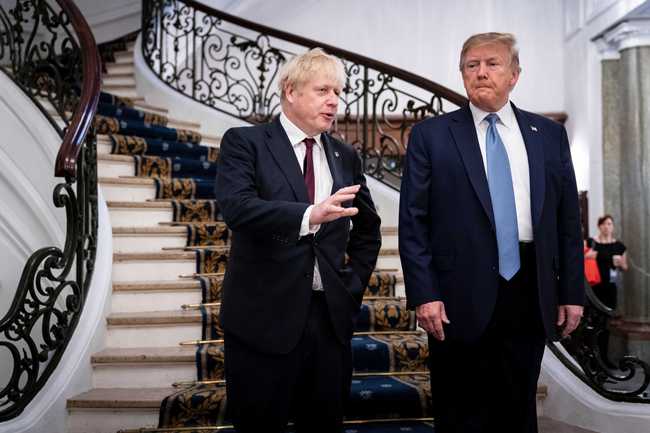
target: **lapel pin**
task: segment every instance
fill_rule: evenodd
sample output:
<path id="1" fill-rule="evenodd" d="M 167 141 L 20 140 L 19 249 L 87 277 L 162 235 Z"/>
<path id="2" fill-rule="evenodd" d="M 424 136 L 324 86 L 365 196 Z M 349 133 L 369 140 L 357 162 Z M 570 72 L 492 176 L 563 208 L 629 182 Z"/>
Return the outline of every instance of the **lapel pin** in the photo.
<path id="1" fill-rule="evenodd" d="M 339 152 L 335 151 L 334 154 L 336 158 L 339 158 L 340 154 L 339 156 Z"/>
<path id="2" fill-rule="evenodd" d="M 535 126 L 531 125 L 530 127 L 532 131 L 537 132 L 538 132 L 538 130 Z"/>

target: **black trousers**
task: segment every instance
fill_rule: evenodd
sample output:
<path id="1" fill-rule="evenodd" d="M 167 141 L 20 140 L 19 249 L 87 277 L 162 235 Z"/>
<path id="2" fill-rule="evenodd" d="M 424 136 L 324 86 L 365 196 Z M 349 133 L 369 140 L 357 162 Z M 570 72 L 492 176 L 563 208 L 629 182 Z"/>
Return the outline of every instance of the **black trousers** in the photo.
<path id="1" fill-rule="evenodd" d="M 225 365 L 228 412 L 238 433 L 276 433 L 285 432 L 289 421 L 294 421 L 296 433 L 341 433 L 344 407 L 350 391 L 352 365 L 350 344 L 342 345 L 335 336 L 329 315 L 324 293 L 314 292 L 306 325 L 302 336 L 297 346 L 288 354 L 274 354 L 260 353 L 227 333 L 225 337 Z"/>
<path id="2" fill-rule="evenodd" d="M 441 342 L 429 335 L 431 382 L 435 429 L 437 433 L 537 433 L 536 398 L 537 385 L 545 343 L 545 335 L 539 307 L 534 247 L 533 243 L 520 245 L 521 268 L 509 282 L 500 278 L 498 300 L 491 320 L 485 332 L 476 342 L 470 343 L 447 341 Z"/>

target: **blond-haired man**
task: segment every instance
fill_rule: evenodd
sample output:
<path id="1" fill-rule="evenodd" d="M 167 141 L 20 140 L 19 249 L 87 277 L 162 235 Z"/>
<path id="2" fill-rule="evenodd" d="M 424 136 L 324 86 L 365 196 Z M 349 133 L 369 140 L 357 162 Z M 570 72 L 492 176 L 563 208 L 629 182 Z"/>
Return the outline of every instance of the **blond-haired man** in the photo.
<path id="1" fill-rule="evenodd" d="M 337 114 L 338 96 L 345 80 L 341 62 L 318 48 L 288 61 L 281 72 L 280 83 L 282 114 L 271 123 L 258 126 L 230 129 L 223 137 L 217 177 L 216 196 L 225 221 L 233 233 L 230 260 L 224 280 L 221 320 L 225 333 L 225 356 L 228 408 L 238 433 L 269 433 L 284 432 L 289 419 L 294 419 L 296 432 L 333 433 L 341 430 L 344 404 L 349 392 L 351 376 L 351 357 L 350 340 L 353 330 L 353 319 L 360 306 L 362 296 L 375 264 L 380 246 L 380 221 L 365 183 L 360 160 L 352 147 L 327 134 Z"/>
<path id="2" fill-rule="evenodd" d="M 520 75 L 519 57 L 513 34 L 485 33 L 472 36 L 464 44 L 460 58 L 460 70 L 470 103 L 454 112 L 421 122 L 411 132 L 400 200 L 399 245 L 409 306 L 415 308 L 418 322 L 429 334 L 431 381 L 436 433 L 532 433 L 536 432 L 536 387 L 546 338 L 566 336 L 576 328 L 580 320 L 584 296 L 581 238 L 576 183 L 565 129 L 547 118 L 518 109 L 508 98 Z"/>

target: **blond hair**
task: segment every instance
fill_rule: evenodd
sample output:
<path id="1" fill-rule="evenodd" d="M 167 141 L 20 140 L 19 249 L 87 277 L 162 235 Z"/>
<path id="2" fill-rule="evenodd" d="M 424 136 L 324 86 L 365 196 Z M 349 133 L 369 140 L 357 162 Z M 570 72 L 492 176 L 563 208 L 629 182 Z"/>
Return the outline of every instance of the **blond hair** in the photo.
<path id="1" fill-rule="evenodd" d="M 509 33 L 487 32 L 489 33 L 481 33 L 470 36 L 463 45 L 460 56 L 459 69 L 462 71 L 464 67 L 465 57 L 469 50 L 476 47 L 488 44 L 500 44 L 505 46 L 509 50 L 510 58 L 510 65 L 513 71 L 515 70 L 520 72 L 521 68 L 519 64 L 519 53 L 515 36 L 513 34 Z"/>
<path id="2" fill-rule="evenodd" d="M 342 89 L 344 85 L 346 76 L 341 60 L 334 56 L 327 54 L 322 48 L 314 48 L 306 52 L 291 59 L 282 67 L 280 71 L 278 84 L 282 100 L 285 96 L 285 90 L 289 86 L 298 87 L 306 82 L 317 73 L 323 74 L 327 77 L 336 80 Z"/>

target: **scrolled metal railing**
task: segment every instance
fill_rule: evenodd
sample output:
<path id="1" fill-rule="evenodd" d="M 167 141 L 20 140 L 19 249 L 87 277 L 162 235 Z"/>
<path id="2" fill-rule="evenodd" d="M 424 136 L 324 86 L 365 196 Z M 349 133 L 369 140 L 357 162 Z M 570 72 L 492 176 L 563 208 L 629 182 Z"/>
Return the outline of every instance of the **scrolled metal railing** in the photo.
<path id="1" fill-rule="evenodd" d="M 64 178 L 53 190 L 53 204 L 66 210 L 66 237 L 63 249 L 54 246 L 41 248 L 32 254 L 25 265 L 12 303 L 7 313 L 0 320 L 0 347 L 9 352 L 12 361 L 9 371 L 0 383 L 6 384 L 0 391 L 0 422 L 11 419 L 20 414 L 45 384 L 57 366 L 73 334 L 83 309 L 92 276 L 96 251 L 97 215 L 96 145 L 92 122 L 98 104 L 101 79 L 100 63 L 95 42 L 89 27 L 72 0 L 19 0 L 0 3 L 0 67 L 36 104 L 63 138 L 55 163 L 55 177 Z M 63 121 L 64 127 L 59 127 L 57 117 Z"/>
<path id="2" fill-rule="evenodd" d="M 425 117 L 437 115 L 466 103 L 465 97 L 436 83 L 399 68 L 335 47 L 264 26 L 224 13 L 192 0 L 143 0 L 142 27 L 142 50 L 144 58 L 155 75 L 173 89 L 214 109 L 252 123 L 266 122 L 280 111 L 280 95 L 277 84 L 279 68 L 286 60 L 311 47 L 320 47 L 342 59 L 347 75 L 346 85 L 341 93 L 339 115 L 333 131 L 359 150 L 367 174 L 397 189 L 401 183 L 403 157 L 411 125 Z"/>
<path id="3" fill-rule="evenodd" d="M 569 337 L 559 342 L 549 342 L 547 346 L 570 371 L 605 398 L 616 401 L 642 403 L 650 403 L 649 387 L 650 383 L 650 365 L 636 357 L 627 355 L 618 360 L 610 360 L 610 354 L 601 352 L 601 337 L 606 332 L 609 320 L 615 317 L 615 312 L 600 301 L 585 280 L 585 289 L 587 300 L 582 321 L 577 330 Z M 569 359 L 565 353 L 570 354 Z"/>
<path id="4" fill-rule="evenodd" d="M 142 54 L 153 73 L 171 88 L 194 100 L 227 114 L 252 123 L 266 122 L 280 112 L 280 97 L 277 84 L 279 68 L 289 58 L 312 47 L 319 47 L 342 59 L 347 76 L 346 84 L 340 96 L 340 112 L 332 131 L 357 148 L 363 160 L 365 173 L 396 189 L 400 189 L 404 153 L 411 125 L 426 117 L 435 116 L 467 103 L 465 97 L 432 81 L 407 71 L 333 46 L 268 27 L 216 10 L 194 0 L 143 0 L 142 27 Z M 561 343 L 549 342 L 548 346 L 574 374 L 605 397 L 619 401 L 649 402 L 646 393 L 650 376 L 648 365 L 634 357 L 627 356 L 620 361 L 617 369 L 608 369 L 596 342 L 611 313 L 595 298 L 588 287 L 589 296 L 583 323 L 575 335 Z M 561 113 L 549 113 L 549 117 L 562 121 L 567 117 Z"/>

